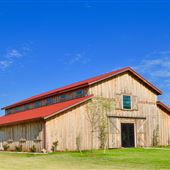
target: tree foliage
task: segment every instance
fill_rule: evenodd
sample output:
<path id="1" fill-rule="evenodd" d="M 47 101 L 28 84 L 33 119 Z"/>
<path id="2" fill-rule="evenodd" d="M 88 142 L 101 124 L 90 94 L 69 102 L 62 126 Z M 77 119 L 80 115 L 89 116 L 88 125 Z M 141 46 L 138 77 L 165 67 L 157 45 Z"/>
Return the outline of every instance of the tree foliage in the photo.
<path id="1" fill-rule="evenodd" d="M 104 149 L 106 144 L 108 132 L 108 128 L 107 115 L 110 111 L 111 112 L 114 106 L 114 102 L 113 99 L 101 97 L 94 97 L 87 105 L 87 118 L 90 124 L 91 132 L 91 149 L 93 149 L 93 144 L 94 132 L 98 131 L 99 132 L 99 136 L 98 137 L 100 141 L 100 148 Z"/>

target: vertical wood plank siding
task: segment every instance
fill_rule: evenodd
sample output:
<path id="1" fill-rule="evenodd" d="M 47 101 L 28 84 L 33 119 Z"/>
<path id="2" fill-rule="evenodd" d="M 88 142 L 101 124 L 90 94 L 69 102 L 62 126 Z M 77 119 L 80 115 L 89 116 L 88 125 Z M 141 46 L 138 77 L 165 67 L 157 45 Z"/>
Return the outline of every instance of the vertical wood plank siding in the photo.
<path id="1" fill-rule="evenodd" d="M 115 102 L 115 106 L 112 112 L 108 113 L 108 124 L 109 126 L 108 131 L 109 135 L 108 140 L 108 147 L 111 148 L 121 147 L 121 123 L 134 123 L 135 137 L 135 146 L 138 147 L 148 146 L 152 146 L 153 142 L 153 131 L 159 127 L 159 144 L 164 145 L 169 144 L 170 132 L 170 120 L 169 115 L 157 107 L 156 100 L 157 102 L 157 95 L 131 74 L 129 73 L 124 73 L 119 75 L 97 83 L 91 85 L 87 91 L 88 95 L 92 94 L 95 96 L 102 96 L 106 98 L 112 98 Z M 20 138 L 22 137 L 27 138 L 26 144 L 25 148 L 28 149 L 31 145 L 35 143 L 34 140 L 35 137 L 40 137 L 41 141 L 39 145 L 39 149 L 43 148 L 44 145 L 46 145 L 46 149 L 50 152 L 53 142 L 58 141 L 58 150 L 76 150 L 76 138 L 80 137 L 80 144 L 82 150 L 90 149 L 91 147 L 90 139 L 91 135 L 90 130 L 90 125 L 87 119 L 86 108 L 87 102 L 86 102 L 73 108 L 63 112 L 46 120 L 46 123 L 43 127 L 43 123 L 39 122 L 0 128 L 0 144 L 4 141 L 6 141 L 12 138 L 14 141 L 14 145 L 18 144 Z M 132 110 L 122 110 L 122 95 L 128 95 L 132 96 Z M 100 145 L 98 137 L 98 132 L 96 131 L 94 135 L 94 148 L 98 149 Z M 43 136 L 44 129 L 46 129 L 46 137 Z M 46 141 L 42 142 L 44 138 Z"/>
<path id="2" fill-rule="evenodd" d="M 160 132 L 159 135 L 160 145 L 170 145 L 170 117 L 166 112 L 159 108 L 158 109 L 160 118 L 159 127 Z"/>
<path id="3" fill-rule="evenodd" d="M 132 75 L 128 73 L 124 73 L 124 74 L 114 77 L 95 84 L 90 86 L 87 94 L 93 94 L 96 96 L 101 96 L 114 99 L 115 103 L 115 107 L 113 111 L 109 115 L 109 132 L 108 147 L 113 148 L 117 147 L 121 147 L 121 131 L 120 126 L 122 122 L 133 122 L 135 129 L 135 147 L 152 146 L 153 144 L 153 133 L 155 129 L 159 126 L 159 131 L 161 128 L 161 132 L 162 138 L 160 144 L 167 143 L 167 137 L 166 133 L 169 134 L 169 128 L 167 128 L 167 132 L 163 131 L 165 130 L 163 126 L 168 126 L 169 121 L 169 117 L 165 112 L 163 120 L 162 115 L 156 104 L 157 99 L 157 95 L 152 91 L 146 87 L 143 83 L 139 81 Z M 76 150 L 76 138 L 80 133 L 81 139 L 81 149 L 90 149 L 90 127 L 89 123 L 86 118 L 86 104 L 82 104 L 82 105 L 75 108 L 55 117 L 48 120 L 46 125 L 47 133 L 47 148 L 50 149 L 53 141 L 59 140 L 58 150 L 64 150 L 66 149 L 71 150 Z M 132 110 L 122 110 L 122 94 L 131 95 L 132 97 Z M 95 132 L 94 144 L 94 148 L 99 148 L 100 144 L 98 137 L 98 132 Z M 125 117 L 130 117 L 128 119 Z M 143 117 L 143 119 L 140 118 Z"/>
<path id="4" fill-rule="evenodd" d="M 41 150 L 43 147 L 44 142 L 43 137 L 44 136 L 43 131 L 44 124 L 45 123 L 37 121 L 39 122 L 33 122 L 21 124 L 9 126 L 0 127 L 0 148 L 1 150 L 4 143 L 5 145 L 5 143 L 9 145 L 9 150 L 15 150 L 15 146 L 19 146 L 21 143 L 24 151 L 29 151 L 32 146 L 35 145 L 37 149 L 37 151 L 41 151 Z"/>

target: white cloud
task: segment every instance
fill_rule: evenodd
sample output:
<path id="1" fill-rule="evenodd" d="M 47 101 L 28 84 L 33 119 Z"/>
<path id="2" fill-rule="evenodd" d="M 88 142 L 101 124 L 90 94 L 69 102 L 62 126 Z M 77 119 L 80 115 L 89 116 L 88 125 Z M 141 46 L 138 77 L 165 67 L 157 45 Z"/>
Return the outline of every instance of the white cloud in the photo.
<path id="1" fill-rule="evenodd" d="M 18 58 L 23 56 L 23 54 L 19 51 L 16 49 L 11 49 L 7 51 L 6 58 Z"/>
<path id="2" fill-rule="evenodd" d="M 137 71 L 143 74 L 152 82 L 157 86 L 161 88 L 164 92 L 165 93 L 161 96 L 160 97 L 162 101 L 169 105 L 170 103 L 170 52 L 168 49 L 167 51 L 163 51 L 151 53 L 144 58 L 138 65 L 134 67 Z"/>
<path id="3" fill-rule="evenodd" d="M 139 65 L 135 67 L 135 69 L 140 70 L 142 72 L 149 72 L 147 73 L 151 75 L 149 76 L 154 76 L 156 78 L 162 77 L 166 78 L 170 78 L 170 51 L 163 51 L 159 52 L 155 53 L 157 52 L 155 52 L 149 55 L 147 55 L 147 58 L 142 60 L 140 64 Z"/>
<path id="4" fill-rule="evenodd" d="M 87 64 L 89 61 L 89 57 L 88 59 L 85 55 L 85 53 L 78 53 L 74 54 L 69 53 L 65 54 L 65 64 L 72 65 L 77 63 L 82 64 Z"/>
<path id="5" fill-rule="evenodd" d="M 12 61 L 8 60 L 1 60 L 0 63 L 0 69 L 3 70 L 4 70 L 9 67 L 12 63 Z"/>
<path id="6" fill-rule="evenodd" d="M 21 58 L 25 56 L 26 56 L 27 52 L 30 51 L 30 48 L 26 47 L 28 46 L 24 46 L 21 48 L 14 48 L 8 49 L 2 56 L 1 54 L 0 61 L 0 70 L 3 71 L 4 71 L 10 67 L 15 63 Z"/>

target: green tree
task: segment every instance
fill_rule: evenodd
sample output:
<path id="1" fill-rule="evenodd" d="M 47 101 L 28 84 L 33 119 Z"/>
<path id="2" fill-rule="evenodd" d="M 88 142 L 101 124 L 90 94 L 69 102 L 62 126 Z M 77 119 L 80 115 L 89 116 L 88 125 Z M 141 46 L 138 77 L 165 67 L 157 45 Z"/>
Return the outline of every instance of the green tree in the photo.
<path id="1" fill-rule="evenodd" d="M 94 148 L 93 144 L 94 136 L 94 132 L 98 131 L 99 135 L 98 137 L 100 141 L 100 147 L 101 149 L 105 149 L 106 148 L 106 144 L 108 136 L 108 121 L 107 114 L 112 111 L 114 107 L 114 103 L 113 99 L 101 97 L 95 97 L 89 102 L 88 102 L 86 111 L 87 113 L 87 118 L 90 124 L 91 134 L 91 148 L 92 150 Z"/>

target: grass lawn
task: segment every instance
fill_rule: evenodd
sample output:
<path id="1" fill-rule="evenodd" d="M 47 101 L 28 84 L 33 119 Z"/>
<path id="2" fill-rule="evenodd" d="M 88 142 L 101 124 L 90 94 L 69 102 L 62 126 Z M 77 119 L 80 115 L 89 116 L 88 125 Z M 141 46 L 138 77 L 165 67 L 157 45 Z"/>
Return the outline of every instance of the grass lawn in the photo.
<path id="1" fill-rule="evenodd" d="M 10 153 L 0 152 L 0 170 L 47 170 L 68 169 L 103 169 L 101 170 L 108 169 L 113 169 L 117 170 L 122 169 L 132 169 L 136 170 L 141 169 L 146 169 L 150 170 L 154 169 L 158 170 L 159 169 L 170 169 L 170 150 L 154 149 L 138 149 L 134 148 L 132 149 L 120 149 L 108 150 L 104 155 L 103 151 L 93 151 L 93 153 L 89 152 L 91 151 L 80 153 L 76 152 L 72 152 L 54 153 L 37 155 L 33 154 Z"/>

